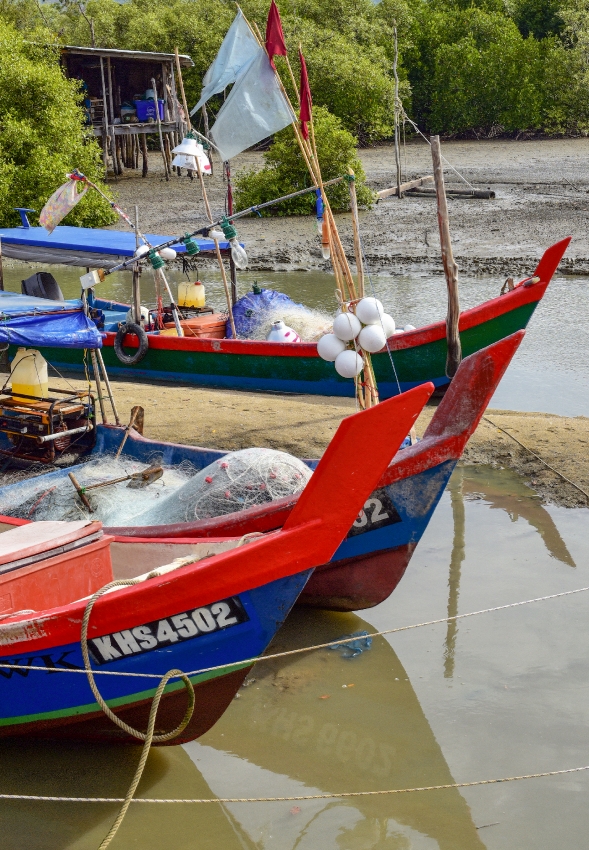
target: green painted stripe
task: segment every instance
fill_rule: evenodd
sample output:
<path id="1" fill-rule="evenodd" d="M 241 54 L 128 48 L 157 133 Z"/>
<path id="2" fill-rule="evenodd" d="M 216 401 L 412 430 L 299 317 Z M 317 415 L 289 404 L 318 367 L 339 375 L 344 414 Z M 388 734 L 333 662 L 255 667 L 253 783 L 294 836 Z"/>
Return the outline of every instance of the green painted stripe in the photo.
<path id="1" fill-rule="evenodd" d="M 0 719 L 0 727 L 6 727 L 16 725 L 75 716 L 96 712 L 100 707 L 97 702 L 87 704 L 70 708 Z M 152 688 L 122 697 L 106 700 L 108 707 L 114 708 L 144 700 L 154 696 L 158 685 Z M 226 674 L 226 670 L 220 670 L 196 675 L 190 678 L 191 684 L 196 685 L 214 678 L 218 678 Z M 164 693 L 173 692 L 185 687 L 181 680 L 167 684 Z M 248 663 L 232 665 L 231 672 L 250 666 Z"/>

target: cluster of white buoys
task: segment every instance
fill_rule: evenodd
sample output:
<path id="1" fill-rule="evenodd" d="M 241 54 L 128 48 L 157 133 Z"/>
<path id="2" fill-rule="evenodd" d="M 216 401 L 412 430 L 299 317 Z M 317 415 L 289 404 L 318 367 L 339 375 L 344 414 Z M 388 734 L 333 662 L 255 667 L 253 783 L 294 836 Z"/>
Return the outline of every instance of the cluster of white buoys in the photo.
<path id="1" fill-rule="evenodd" d="M 376 298 L 368 297 L 362 299 L 356 304 L 355 313 L 345 309 L 334 320 L 332 333 L 325 334 L 318 340 L 318 353 L 321 358 L 334 364 L 336 371 L 344 378 L 355 378 L 363 370 L 364 362 L 361 352 L 376 353 L 385 347 L 387 339 L 395 333 L 395 323 L 393 318 L 384 312 L 383 304 Z M 347 346 L 354 341 L 354 350 Z"/>

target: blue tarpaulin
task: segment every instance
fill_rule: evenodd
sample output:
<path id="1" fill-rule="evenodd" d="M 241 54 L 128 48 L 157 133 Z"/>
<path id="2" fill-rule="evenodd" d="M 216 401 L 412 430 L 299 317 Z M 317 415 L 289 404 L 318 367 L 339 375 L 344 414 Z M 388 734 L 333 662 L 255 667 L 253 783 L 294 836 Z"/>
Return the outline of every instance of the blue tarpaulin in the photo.
<path id="1" fill-rule="evenodd" d="M 61 302 L 0 291 L 0 342 L 27 347 L 39 347 L 48 346 L 79 349 L 96 349 L 102 346 L 101 334 L 94 323 L 85 315 L 80 301 Z"/>

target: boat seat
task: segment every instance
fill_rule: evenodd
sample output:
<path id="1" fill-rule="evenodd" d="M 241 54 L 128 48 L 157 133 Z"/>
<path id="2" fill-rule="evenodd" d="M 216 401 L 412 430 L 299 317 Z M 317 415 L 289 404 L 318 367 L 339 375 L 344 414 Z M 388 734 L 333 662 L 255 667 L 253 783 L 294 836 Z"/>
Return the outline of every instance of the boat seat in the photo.
<path id="1" fill-rule="evenodd" d="M 44 610 L 62 605 L 91 594 L 113 579 L 109 545 L 112 538 L 103 534 L 101 523 L 86 520 L 76 522 L 46 521 L 24 524 L 0 534 L 0 616 L 21 610 Z"/>
<path id="2" fill-rule="evenodd" d="M 42 298 L 55 301 L 65 301 L 64 296 L 57 282 L 52 274 L 48 272 L 37 272 L 21 282 L 21 292 L 25 295 Z"/>

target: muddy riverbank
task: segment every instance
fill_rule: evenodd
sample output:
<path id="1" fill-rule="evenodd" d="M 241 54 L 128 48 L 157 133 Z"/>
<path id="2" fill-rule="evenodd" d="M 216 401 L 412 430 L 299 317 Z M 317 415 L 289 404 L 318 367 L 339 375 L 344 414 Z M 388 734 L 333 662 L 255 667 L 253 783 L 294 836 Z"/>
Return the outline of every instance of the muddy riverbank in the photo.
<path id="1" fill-rule="evenodd" d="M 293 396 L 206 389 L 191 387 L 112 381 L 121 421 L 126 424 L 132 404 L 141 404 L 145 410 L 145 436 L 154 439 L 233 450 L 257 446 L 279 449 L 302 457 L 316 457 L 322 454 L 341 420 L 355 411 L 354 400 L 333 397 Z M 589 417 L 567 417 L 538 413 L 524 413 L 489 409 L 469 443 L 463 459 L 468 464 L 488 464 L 498 468 L 509 468 L 521 474 L 533 490 L 546 502 L 569 507 L 589 505 L 589 500 L 553 472 L 507 435 L 512 435 L 536 454 L 589 493 Z M 418 420 L 417 432 L 421 437 L 435 410 L 435 406 L 428 405 Z M 51 378 L 54 386 L 84 388 L 84 382 L 73 378 L 66 382 Z M 21 477 L 23 473 L 6 471 L 0 479 L 3 484 Z"/>
<path id="2" fill-rule="evenodd" d="M 589 274 L 589 241 L 587 223 L 589 216 L 589 173 L 585 165 L 589 157 L 589 139 L 558 140 L 447 142 L 442 146 L 445 157 L 467 182 L 478 188 L 493 188 L 496 200 L 449 200 L 450 218 L 456 260 L 462 272 L 522 275 L 530 272 L 546 247 L 556 240 L 571 234 L 572 241 L 560 270 L 568 274 Z M 380 202 L 371 210 L 360 213 L 366 260 L 372 273 L 404 271 L 414 269 L 442 271 L 434 199 L 412 197 L 397 201 L 394 197 Z M 205 223 L 198 181 L 192 182 L 185 176 L 164 182 L 160 154 L 150 153 L 148 177 L 144 179 L 133 172 L 109 181 L 124 208 L 131 212 L 134 204 L 139 204 L 143 231 L 177 234 Z M 322 260 L 314 219 L 310 217 L 246 218 L 239 223 L 239 235 L 246 243 L 252 271 L 328 269 L 329 264 Z M 359 151 L 369 185 L 376 191 L 392 185 L 394 178 L 394 153 L 390 145 Z M 432 173 L 429 148 L 423 139 L 410 142 L 403 151 L 404 176 L 408 179 Z M 223 214 L 226 188 L 218 167 L 214 177 L 206 179 L 214 216 Z M 233 175 L 244 169 L 263 167 L 263 154 L 247 152 L 232 161 Z M 349 215 L 339 215 L 338 220 L 347 251 L 353 256 Z M 446 168 L 446 183 L 465 185 L 451 168 Z"/>

